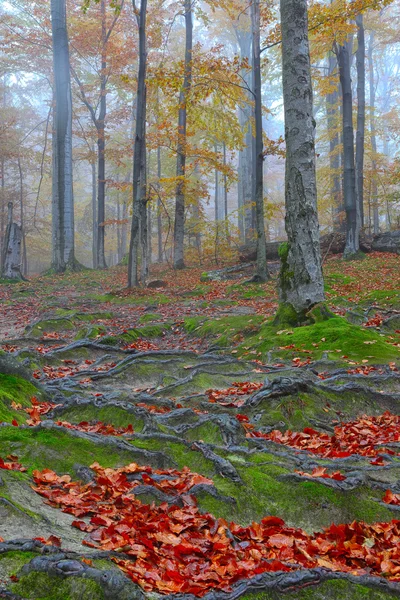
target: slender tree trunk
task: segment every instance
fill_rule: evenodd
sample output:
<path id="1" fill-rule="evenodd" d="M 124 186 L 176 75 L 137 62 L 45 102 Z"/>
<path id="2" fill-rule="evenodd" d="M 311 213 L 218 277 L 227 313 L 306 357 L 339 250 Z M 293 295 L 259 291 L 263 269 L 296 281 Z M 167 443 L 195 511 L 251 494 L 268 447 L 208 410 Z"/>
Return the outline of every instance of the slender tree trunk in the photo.
<path id="1" fill-rule="evenodd" d="M 253 188 L 252 184 L 253 146 L 252 119 L 252 108 L 251 103 L 253 99 L 252 93 L 248 92 L 248 102 L 239 108 L 239 121 L 243 134 L 244 148 L 239 150 L 238 165 L 238 207 L 239 211 L 238 224 L 240 235 L 241 242 L 249 241 L 252 233 L 252 216 Z M 245 15 L 241 15 L 239 22 L 235 30 L 240 52 L 240 58 L 252 65 L 252 38 L 250 26 L 245 20 Z M 248 69 L 243 69 L 241 75 L 245 84 L 246 84 L 250 91 L 252 87 L 252 77 Z"/>
<path id="2" fill-rule="evenodd" d="M 26 276 L 28 271 L 27 258 L 26 240 L 26 236 L 24 220 L 24 195 L 23 174 L 22 170 L 21 161 L 18 156 L 18 164 L 20 187 L 20 221 L 21 225 L 22 245 L 22 266 L 21 271 L 24 276 Z"/>
<path id="3" fill-rule="evenodd" d="M 344 222 L 344 208 L 342 202 L 341 186 L 339 173 L 340 167 L 339 139 L 338 124 L 339 89 L 336 88 L 326 96 L 326 102 L 327 122 L 329 141 L 329 154 L 331 187 L 330 191 L 333 202 L 333 211 L 334 229 L 337 231 L 342 231 Z M 334 54 L 330 53 L 328 60 L 328 76 L 332 76 L 337 66 L 337 61 Z"/>
<path id="4" fill-rule="evenodd" d="M 3 258 L 3 249 L 5 233 L 6 222 L 5 221 L 5 162 L 3 157 L 1 163 L 1 169 L 0 173 L 1 173 L 0 210 L 0 265 L 2 264 Z"/>
<path id="5" fill-rule="evenodd" d="M 106 0 L 100 0 L 101 24 L 101 37 L 102 41 L 101 60 L 100 89 L 99 115 L 96 121 L 98 153 L 98 199 L 97 222 L 97 264 L 98 268 L 107 268 L 105 256 L 105 188 L 106 184 L 105 167 L 105 121 L 107 109 L 106 86 L 107 54 L 107 38 L 106 15 Z"/>
<path id="6" fill-rule="evenodd" d="M 263 176 L 263 164 L 264 160 L 263 151 L 262 105 L 261 86 L 260 40 L 260 0 L 252 0 L 251 9 L 253 52 L 253 82 L 254 104 L 255 138 L 255 154 L 254 158 L 255 170 L 255 201 L 256 223 L 257 247 L 256 271 L 255 280 L 262 282 L 268 280 L 269 276 L 266 257 L 266 243 L 264 219 Z"/>
<path id="7" fill-rule="evenodd" d="M 305 318 L 305 313 L 314 305 L 324 300 L 324 288 L 320 255 L 315 163 L 315 123 L 313 115 L 313 103 L 308 34 L 307 0 L 281 0 L 282 62 L 283 95 L 284 101 L 286 153 L 285 180 L 285 197 L 286 211 L 285 224 L 288 240 L 281 250 L 280 301 L 295 313 L 295 319 L 300 321 Z"/>
<path id="8" fill-rule="evenodd" d="M 140 232 L 141 254 L 141 281 L 143 285 L 146 281 L 149 273 L 148 244 L 148 222 L 147 205 L 148 201 L 147 190 L 147 159 L 145 136 L 144 138 L 141 172 L 140 189 Z"/>
<path id="9" fill-rule="evenodd" d="M 140 208 L 141 191 L 140 184 L 142 179 L 143 159 L 143 153 L 145 150 L 145 130 L 146 108 L 146 78 L 147 64 L 146 31 L 147 0 L 141 0 L 140 11 L 138 16 L 139 40 L 139 65 L 137 83 L 136 124 L 133 165 L 133 211 L 131 229 L 131 234 L 129 252 L 128 277 L 128 287 L 135 287 L 139 285 L 138 272 L 138 260 Z"/>
<path id="10" fill-rule="evenodd" d="M 371 176 L 372 182 L 371 199 L 373 211 L 373 234 L 379 234 L 379 218 L 378 195 L 378 191 L 376 179 L 377 164 L 376 160 L 377 150 L 376 132 L 375 109 L 375 98 L 376 94 L 375 85 L 375 78 L 373 56 L 373 47 L 375 36 L 375 32 L 371 31 L 369 40 L 368 51 L 369 79 L 370 109 L 370 128 L 372 153 L 371 168 Z"/>
<path id="11" fill-rule="evenodd" d="M 219 172 L 217 168 L 215 168 L 215 173 L 214 194 L 214 200 L 215 216 L 215 220 L 216 224 L 219 221 L 220 217 L 219 195 Z M 214 150 L 217 155 L 218 149 L 217 145 L 216 144 Z"/>
<path id="12" fill-rule="evenodd" d="M 96 165 L 93 159 L 91 162 L 92 188 L 92 198 L 91 202 L 92 208 L 92 254 L 93 268 L 96 269 L 98 268 L 97 255 L 97 234 L 98 230 L 97 219 L 97 184 Z M 93 155 L 95 152 L 93 147 L 93 149 Z"/>
<path id="13" fill-rule="evenodd" d="M 2 261 L 0 276 L 5 279 L 19 280 L 23 279 L 21 272 L 21 255 L 22 233 L 22 228 L 13 222 L 13 202 L 8 202 L 8 218 L 4 241 L 3 252 L 3 263 Z"/>
<path id="14" fill-rule="evenodd" d="M 160 182 L 162 173 L 161 152 L 161 148 L 159 145 L 157 148 L 157 189 L 158 193 L 157 206 L 157 238 L 158 258 L 158 262 L 162 264 L 163 260 L 162 233 L 162 228 L 161 201 L 160 197 L 161 191 L 161 184 Z"/>
<path id="15" fill-rule="evenodd" d="M 337 52 L 342 93 L 343 117 L 343 145 L 344 171 L 343 175 L 344 183 L 343 187 L 345 208 L 346 212 L 346 243 L 344 253 L 344 258 L 351 258 L 359 252 L 359 222 L 357 201 L 355 168 L 354 149 L 354 135 L 352 115 L 352 90 L 350 70 L 350 43 L 346 42 L 343 46 L 337 46 Z"/>
<path id="16" fill-rule="evenodd" d="M 365 35 L 364 30 L 363 15 L 359 14 L 356 18 L 357 30 L 357 37 L 358 43 L 356 56 L 357 72 L 357 122 L 356 145 L 356 163 L 357 185 L 357 195 L 359 211 L 360 227 L 364 227 L 364 192 L 363 188 L 364 182 L 364 149 L 365 127 Z"/>
<path id="17" fill-rule="evenodd" d="M 186 38 L 185 45 L 185 69 L 183 85 L 180 95 L 179 102 L 178 138 L 177 151 L 177 167 L 176 172 L 177 178 L 175 211 L 174 240 L 174 268 L 179 269 L 184 268 L 184 224 L 185 202 L 185 179 L 187 131 L 187 100 L 191 89 L 192 77 L 193 24 L 192 19 L 192 0 L 184 0 Z"/>
<path id="18" fill-rule="evenodd" d="M 74 213 L 73 190 L 72 157 L 72 105 L 69 52 L 66 19 L 66 11 L 65 0 L 51 0 L 51 12 L 53 56 L 55 100 L 53 146 L 53 268 L 59 273 L 75 266 L 74 247 Z"/>
<path id="19" fill-rule="evenodd" d="M 228 188 L 227 175 L 225 170 L 223 177 L 224 201 L 224 216 L 227 242 L 229 242 L 229 232 L 228 209 Z M 227 165 L 226 143 L 223 142 L 223 162 L 225 169 Z"/>

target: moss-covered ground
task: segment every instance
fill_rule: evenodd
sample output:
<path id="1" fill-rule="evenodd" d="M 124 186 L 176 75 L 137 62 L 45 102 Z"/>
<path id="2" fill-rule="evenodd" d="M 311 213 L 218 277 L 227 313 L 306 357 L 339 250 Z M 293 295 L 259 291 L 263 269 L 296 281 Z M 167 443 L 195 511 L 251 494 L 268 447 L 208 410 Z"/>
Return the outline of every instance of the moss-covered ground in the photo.
<path id="1" fill-rule="evenodd" d="M 393 457 L 388 468 L 372 467 L 368 459 L 356 457 L 340 462 L 340 469 L 347 474 L 356 473 L 361 477 L 353 489 L 343 490 L 324 481 L 293 478 L 293 471 L 323 466 L 335 469 L 335 461 L 307 455 L 249 436 L 235 415 L 239 414 L 259 431 L 312 428 L 331 433 L 334 424 L 367 414 L 377 415 L 387 410 L 399 415 L 400 404 L 398 369 L 400 338 L 394 319 L 391 328 L 384 323 L 400 309 L 400 257 L 371 255 L 356 264 L 329 257 L 325 265 L 325 288 L 331 319 L 298 327 L 273 324 L 277 306 L 276 279 L 263 285 L 247 284 L 245 277 L 220 282 L 200 281 L 202 269 L 191 268 L 178 275 L 157 265 L 153 276 L 167 281 L 167 287 L 129 292 L 125 289 L 125 268 L 119 267 L 106 272 L 84 272 L 57 277 L 52 274 L 14 285 L 0 284 L 0 306 L 12 327 L 0 325 L 3 364 L 12 359 L 12 367 L 0 369 L 0 457 L 16 456 L 27 472 L 0 471 L 0 512 L 8 540 L 25 532 L 31 538 L 42 527 L 84 552 L 83 535 L 70 527 L 72 517 L 44 504 L 31 488 L 33 470 L 47 468 L 86 481 L 91 474 L 90 467 L 95 461 L 105 467 L 117 467 L 133 462 L 158 468 L 188 468 L 213 480 L 215 494 L 204 488 L 196 494 L 200 510 L 245 526 L 272 514 L 311 533 L 333 523 L 390 521 L 399 514 L 381 502 L 385 487 L 393 487 L 400 478 L 400 459 Z M 70 576 L 59 578 L 44 573 L 20 571 L 36 554 L 17 550 L 0 553 L 0 586 L 25 599 L 62 600 L 103 599 L 104 589 L 92 580 Z M 250 600 L 300 599 L 392 600 L 397 594 L 345 580 L 330 580 L 315 586 L 279 591 L 249 591 L 240 597 Z M 265 389 L 287 378 L 308 381 L 306 386 L 268 396 L 252 405 L 247 394 L 238 393 L 238 381 L 260 387 L 268 377 Z M 53 425 L 59 421 L 72 424 L 101 422 L 117 427 L 133 426 L 134 433 L 124 436 L 102 436 Z M 56 408 L 42 416 L 42 427 L 24 427 L 32 396 L 57 404 Z M 92 564 L 100 569 L 117 568 L 106 555 Z M 149 493 L 142 500 L 159 503 L 161 499 Z"/>

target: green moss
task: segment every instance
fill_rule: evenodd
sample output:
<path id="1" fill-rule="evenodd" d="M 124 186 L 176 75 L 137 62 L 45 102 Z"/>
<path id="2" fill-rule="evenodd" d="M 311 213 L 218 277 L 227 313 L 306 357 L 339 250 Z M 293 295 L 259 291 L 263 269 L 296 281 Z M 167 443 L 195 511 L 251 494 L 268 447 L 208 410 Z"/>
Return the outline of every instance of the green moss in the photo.
<path id="1" fill-rule="evenodd" d="M 29 599 L 52 600 L 103 600 L 104 594 L 101 586 L 92 580 L 75 577 L 70 577 L 63 579 L 56 577 L 52 577 L 44 573 L 34 572 L 21 577 L 19 581 L 11 586 L 13 592 Z"/>
<path id="2" fill-rule="evenodd" d="M 223 443 L 223 440 L 220 429 L 217 424 L 209 423 L 205 423 L 198 426 L 188 430 L 185 434 L 186 439 L 195 441 L 200 440 L 205 442 L 219 445 Z"/>
<path id="3" fill-rule="evenodd" d="M 0 579 L 8 578 L 13 575 L 16 575 L 22 567 L 22 566 L 26 564 L 37 555 L 33 552 L 11 551 L 4 553 L 0 554 Z"/>
<path id="4" fill-rule="evenodd" d="M 93 325 L 95 326 L 85 327 L 81 328 L 75 336 L 74 338 L 75 340 L 86 339 L 86 338 L 91 339 L 98 338 L 103 334 L 107 333 L 106 327 L 101 325 Z"/>
<path id="5" fill-rule="evenodd" d="M 11 403 L 14 402 L 25 407 L 31 406 L 30 400 L 32 396 L 41 396 L 41 394 L 33 384 L 26 380 L 16 375 L 11 375 L 0 373 L 0 422 L 6 422 L 10 423 L 14 418 L 21 424 L 26 421 L 27 416 L 25 412 L 15 410 L 11 407 Z"/>
<path id="6" fill-rule="evenodd" d="M 335 317 L 328 320 L 311 325 L 294 328 L 286 335 L 278 334 L 277 328 L 270 324 L 263 325 L 257 336 L 250 337 L 241 345 L 242 354 L 244 354 L 245 347 L 255 349 L 263 355 L 275 348 L 276 355 L 285 358 L 301 356 L 301 350 L 311 351 L 312 358 L 316 359 L 321 358 L 323 354 L 327 352 L 328 358 L 337 360 L 344 356 L 354 360 L 368 359 L 371 363 L 384 362 L 398 358 L 398 350 L 393 346 L 387 343 L 386 338 L 378 333 L 367 328 L 354 325 L 350 323 L 345 319 L 340 317 Z M 288 345 L 294 345 L 294 350 L 280 350 L 279 348 Z"/>
<path id="7" fill-rule="evenodd" d="M 299 316 L 292 304 L 287 302 L 282 302 L 284 303 L 280 303 L 273 322 L 275 326 L 279 326 L 286 327 L 284 326 L 294 327 L 299 324 Z"/>
<path id="8" fill-rule="evenodd" d="M 159 320 L 163 318 L 163 317 L 161 314 L 157 313 L 145 313 L 139 318 L 139 322 L 142 323 L 146 323 Z"/>
<path id="9" fill-rule="evenodd" d="M 75 327 L 74 323 L 70 320 L 61 318 L 62 319 L 49 319 L 40 321 L 34 325 L 29 334 L 30 336 L 35 337 L 42 337 L 44 332 L 56 332 L 69 331 L 74 329 Z"/>
<path id="10" fill-rule="evenodd" d="M 143 420 L 128 412 L 118 407 L 113 406 L 98 408 L 92 405 L 90 405 L 73 407 L 62 413 L 62 419 L 74 423 L 78 423 L 82 421 L 89 421 L 96 420 L 119 427 L 126 427 L 131 423 L 135 432 L 141 432 L 144 426 Z"/>
<path id="11" fill-rule="evenodd" d="M 12 427 L 1 427 L 0 432 L 0 456 L 5 456 L 10 453 L 18 455 L 20 462 L 28 468 L 28 474 L 37 469 L 49 468 L 61 473 L 74 473 L 75 465 L 89 465 L 96 461 L 105 466 L 111 467 L 124 465 L 132 461 L 132 455 L 127 452 L 117 451 L 107 446 L 100 445 L 93 442 L 75 437 L 66 432 L 55 430 L 41 430 L 23 429 Z"/>
<path id="12" fill-rule="evenodd" d="M 318 585 L 308 587 L 301 589 L 295 589 L 283 594 L 279 591 L 248 593 L 241 596 L 241 600 L 282 600 L 282 598 L 289 600 L 394 600 L 399 596 L 388 591 L 381 591 L 344 580 L 331 580 Z"/>

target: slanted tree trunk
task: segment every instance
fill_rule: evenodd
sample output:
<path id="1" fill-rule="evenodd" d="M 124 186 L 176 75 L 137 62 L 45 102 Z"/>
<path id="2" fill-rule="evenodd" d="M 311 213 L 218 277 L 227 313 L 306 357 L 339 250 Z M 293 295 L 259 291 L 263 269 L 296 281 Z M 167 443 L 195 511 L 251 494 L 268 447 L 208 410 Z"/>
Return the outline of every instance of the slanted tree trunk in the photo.
<path id="1" fill-rule="evenodd" d="M 357 186 L 357 196 L 359 212 L 360 227 L 364 227 L 364 193 L 363 189 L 364 181 L 364 149 L 365 127 L 365 37 L 364 30 L 363 15 L 359 14 L 356 18 L 357 30 L 357 39 L 358 43 L 356 56 L 357 72 L 357 121 L 356 144 L 356 164 Z"/>
<path id="2" fill-rule="evenodd" d="M 285 125 L 286 155 L 285 180 L 285 199 L 286 211 L 285 224 L 288 240 L 280 249 L 281 264 L 280 285 L 280 299 L 281 305 L 278 315 L 284 320 L 298 322 L 304 320 L 306 313 L 316 304 L 324 301 L 324 287 L 320 255 L 315 163 L 315 122 L 313 116 L 313 103 L 308 34 L 307 0 L 281 0 L 282 60 L 282 71 Z"/>
<path id="3" fill-rule="evenodd" d="M 132 192 L 133 196 L 133 212 L 131 226 L 131 234 L 129 250 L 128 277 L 128 287 L 137 287 L 139 284 L 138 271 L 138 254 L 140 230 L 140 211 L 141 187 L 143 164 L 143 154 L 145 151 L 145 130 L 146 108 L 146 82 L 147 60 L 146 35 L 147 0 L 141 0 L 139 14 L 136 13 L 139 32 L 139 63 L 137 83 L 136 126 L 134 145 L 133 170 Z M 134 0 L 133 1 L 133 9 L 137 9 Z"/>
<path id="4" fill-rule="evenodd" d="M 344 258 L 353 258 L 359 251 L 359 222 L 357 201 L 355 168 L 354 149 L 354 135 L 352 115 L 352 90 L 350 68 L 350 62 L 351 42 L 345 42 L 344 45 L 335 47 L 338 59 L 339 71 L 342 93 L 343 119 L 342 126 L 343 134 L 343 158 L 344 162 L 343 183 L 344 202 L 346 214 L 346 244 L 344 254 Z"/>
<path id="5" fill-rule="evenodd" d="M 52 261 L 54 270 L 59 273 L 75 266 L 74 247 L 74 211 L 72 161 L 72 106 L 69 51 L 66 20 L 66 9 L 65 0 L 51 0 L 51 13 L 55 99 L 53 145 L 52 215 Z"/>
<path id="6" fill-rule="evenodd" d="M 339 171 L 340 167 L 340 162 L 338 120 L 339 88 L 336 88 L 326 96 L 326 102 L 327 122 L 329 141 L 329 145 L 330 181 L 330 191 L 333 202 L 333 223 L 335 231 L 343 231 L 343 225 L 345 224 L 344 215 L 344 208 L 342 202 L 341 184 Z M 337 61 L 334 54 L 330 53 L 328 59 L 328 76 L 332 76 L 337 66 Z"/>
<path id="7" fill-rule="evenodd" d="M 376 179 L 377 162 L 376 161 L 377 149 L 376 132 L 375 109 L 375 96 L 376 96 L 374 67 L 373 56 L 373 46 L 375 37 L 375 33 L 373 30 L 370 34 L 368 49 L 369 81 L 370 107 L 370 123 L 371 145 L 372 152 L 371 169 L 371 178 L 372 182 L 371 189 L 371 200 L 373 216 L 373 234 L 379 234 L 379 219 L 378 196 L 378 189 Z"/>
<path id="8" fill-rule="evenodd" d="M 191 89 L 192 77 L 193 24 L 192 17 L 192 0 L 184 0 L 186 38 L 185 45 L 185 52 L 184 79 L 182 88 L 179 99 L 178 140 L 177 147 L 177 167 L 176 171 L 177 179 L 175 209 L 174 240 L 174 268 L 179 269 L 184 268 L 184 224 L 185 202 L 185 179 L 187 132 L 187 100 Z"/>
<path id="9" fill-rule="evenodd" d="M 255 138 L 255 154 L 254 158 L 255 170 L 255 196 L 254 196 L 256 216 L 256 232 L 257 250 L 256 271 L 254 279 L 260 282 L 268 280 L 269 276 L 266 257 L 266 241 L 264 219 L 263 176 L 263 164 L 264 160 L 263 151 L 262 105 L 261 84 L 260 41 L 260 0 L 252 0 L 251 9 L 252 33 L 253 57 L 253 82 L 254 104 Z"/>
<path id="10" fill-rule="evenodd" d="M 5 234 L 2 254 L 3 258 L 1 272 L 1 277 L 5 279 L 18 280 L 24 279 L 21 273 L 22 230 L 20 226 L 13 222 L 13 202 L 8 202 L 8 220 Z"/>

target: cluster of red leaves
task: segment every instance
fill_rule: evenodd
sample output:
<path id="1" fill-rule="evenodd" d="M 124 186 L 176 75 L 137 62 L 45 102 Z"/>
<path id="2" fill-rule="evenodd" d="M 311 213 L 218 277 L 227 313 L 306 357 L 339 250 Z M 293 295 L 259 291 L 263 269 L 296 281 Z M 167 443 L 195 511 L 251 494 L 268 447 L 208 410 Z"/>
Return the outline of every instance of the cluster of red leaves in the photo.
<path id="1" fill-rule="evenodd" d="M 343 525 L 334 525 L 312 536 L 297 528 L 287 527 L 282 519 L 267 516 L 261 522 L 245 527 L 199 512 L 193 497 L 187 494 L 192 486 L 199 482 L 210 481 L 186 469 L 182 471 L 157 471 L 133 464 L 120 469 L 105 469 L 96 464 L 91 466 L 97 473 L 95 481 L 85 485 L 73 482 L 68 475 L 60 476 L 48 469 L 34 472 L 35 490 L 47 499 L 48 503 L 80 518 L 89 516 L 91 521 L 75 520 L 72 525 L 89 534 L 83 544 L 91 547 L 125 553 L 129 559 L 114 557 L 115 563 L 146 591 L 156 591 L 160 593 L 191 593 L 201 597 L 212 588 L 230 592 L 233 582 L 269 571 L 288 571 L 319 566 L 334 570 L 362 574 L 386 575 L 391 580 L 400 581 L 400 521 L 369 525 L 362 522 Z M 164 503 L 159 506 L 142 504 L 134 495 L 134 489 L 141 481 L 180 493 L 184 503 L 182 508 Z M 160 479 L 151 477 L 155 474 L 168 474 L 172 479 Z M 142 478 L 129 481 L 131 474 Z"/>
<path id="2" fill-rule="evenodd" d="M 383 318 L 381 314 L 376 313 L 374 317 L 369 318 L 367 322 L 363 325 L 366 327 L 379 327 L 381 326 L 383 322 Z"/>
<path id="3" fill-rule="evenodd" d="M 38 370 L 34 371 L 33 377 L 37 379 L 44 377 L 48 379 L 58 379 L 72 376 L 80 372 L 87 370 L 88 366 L 92 365 L 95 361 L 87 359 L 83 363 L 79 364 L 75 361 L 71 360 L 64 360 L 64 366 L 55 366 L 47 365 L 43 367 L 42 371 Z M 109 362 L 90 369 L 96 372 L 105 372 L 116 366 L 115 362 Z"/>
<path id="4" fill-rule="evenodd" d="M 330 474 L 326 472 L 328 468 L 320 467 L 315 467 L 310 475 L 310 473 L 295 470 L 295 473 L 304 477 L 313 478 L 319 478 L 332 479 L 338 481 L 342 481 L 346 479 L 346 477 L 340 471 L 336 471 Z"/>
<path id="5" fill-rule="evenodd" d="M 98 421 L 91 423 L 83 421 L 78 424 L 72 424 L 66 421 L 55 421 L 56 425 L 61 426 L 68 429 L 86 432 L 91 433 L 95 433 L 107 436 L 121 436 L 127 434 L 133 435 L 134 431 L 133 427 L 130 423 L 127 427 L 115 427 L 109 424 L 106 424 L 100 421 Z"/>
<path id="6" fill-rule="evenodd" d="M 400 504 L 400 494 L 395 494 L 389 490 L 387 490 L 382 500 L 383 500 L 384 503 L 399 506 Z"/>
<path id="7" fill-rule="evenodd" d="M 32 397 L 31 400 L 32 408 L 26 408 L 25 411 L 29 414 L 30 418 L 26 421 L 29 426 L 34 426 L 41 422 L 41 416 L 46 414 L 59 405 L 53 403 L 47 402 L 39 402 L 36 397 Z"/>
<path id="8" fill-rule="evenodd" d="M 265 434 L 255 430 L 253 424 L 243 423 L 247 433 L 247 437 L 254 437 L 263 438 L 300 450 L 305 450 L 329 458 L 339 458 L 346 457 L 356 454 L 368 457 L 375 457 L 382 453 L 395 454 L 392 450 L 379 447 L 385 444 L 396 443 L 400 441 L 400 416 L 392 414 L 388 411 L 379 416 L 364 416 L 357 420 L 352 422 L 343 423 L 335 427 L 333 436 L 319 432 L 311 428 L 306 428 L 301 432 L 293 432 L 289 430 L 284 433 L 278 430 Z"/>
<path id="9" fill-rule="evenodd" d="M 0 457 L 0 469 L 7 470 L 25 472 L 27 469 L 21 465 L 18 461 L 18 457 L 14 455 L 9 455 L 8 454 L 7 459 L 12 462 L 5 462 L 3 458 Z"/>
<path id="10" fill-rule="evenodd" d="M 136 350 L 140 352 L 152 351 L 156 351 L 160 349 L 157 345 L 148 341 L 142 339 L 135 342 L 134 342 L 123 347 L 124 350 L 132 349 Z"/>
<path id="11" fill-rule="evenodd" d="M 311 362 L 311 358 L 309 357 L 304 360 L 300 360 L 302 359 L 298 357 L 294 358 L 293 357 L 292 362 L 294 367 L 302 367 L 310 364 Z"/>
<path id="12" fill-rule="evenodd" d="M 220 390 L 214 389 L 210 389 L 206 391 L 210 403 L 217 403 L 223 406 L 232 407 L 239 407 L 244 404 L 244 400 L 239 400 L 239 397 L 248 395 L 260 389 L 263 385 L 263 383 L 258 383 L 246 381 L 247 382 L 234 382 L 230 388 Z M 228 396 L 230 400 L 225 400 Z"/>

